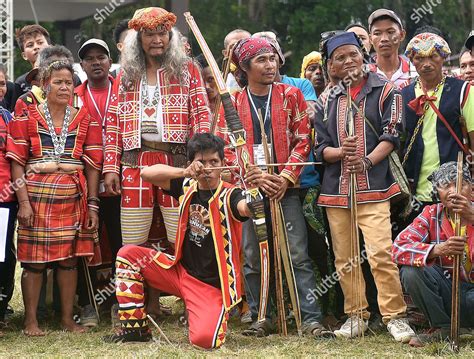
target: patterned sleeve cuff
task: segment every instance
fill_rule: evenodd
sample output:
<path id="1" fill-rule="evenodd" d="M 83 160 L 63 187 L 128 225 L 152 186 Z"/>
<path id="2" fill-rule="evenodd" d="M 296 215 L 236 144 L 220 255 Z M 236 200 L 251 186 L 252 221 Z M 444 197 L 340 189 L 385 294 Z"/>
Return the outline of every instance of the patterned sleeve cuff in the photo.
<path id="1" fill-rule="evenodd" d="M 435 258 L 429 259 L 429 256 L 435 245 L 436 244 L 429 244 L 429 245 L 426 250 L 426 252 L 424 256 L 423 266 L 432 266 L 435 262 Z"/>
<path id="2" fill-rule="evenodd" d="M 102 170 L 102 166 L 94 161 L 93 162 L 92 158 L 87 155 L 83 155 L 83 160 L 92 167 L 97 170 L 100 171 Z"/>
<path id="3" fill-rule="evenodd" d="M 104 165 L 102 172 L 104 174 L 110 173 L 114 173 L 118 175 L 120 175 L 120 167 L 113 165 Z"/>
<path id="4" fill-rule="evenodd" d="M 7 153 L 5 157 L 7 159 L 12 160 L 16 162 L 22 166 L 26 166 L 26 160 L 19 156 L 13 152 L 7 152 Z"/>
<path id="5" fill-rule="evenodd" d="M 282 172 L 281 175 L 281 177 L 283 177 L 287 179 L 288 181 L 294 185 L 296 182 L 297 178 L 292 171 L 289 170 L 285 168 Z"/>

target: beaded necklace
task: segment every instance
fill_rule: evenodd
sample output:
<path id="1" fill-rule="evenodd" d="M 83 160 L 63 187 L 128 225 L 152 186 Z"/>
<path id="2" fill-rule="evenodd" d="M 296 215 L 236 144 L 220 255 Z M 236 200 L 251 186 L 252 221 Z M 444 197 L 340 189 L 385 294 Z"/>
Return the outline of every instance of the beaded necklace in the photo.
<path id="1" fill-rule="evenodd" d="M 147 80 L 146 76 L 143 76 L 141 83 L 142 84 L 141 88 L 141 92 L 142 102 L 145 108 L 146 107 L 156 108 L 159 102 L 160 98 L 160 89 L 159 82 L 158 80 L 151 100 L 151 102 L 148 95 L 148 87 Z"/>
<path id="2" fill-rule="evenodd" d="M 49 110 L 47 99 L 43 106 L 44 111 L 44 115 L 53 144 L 54 148 L 54 156 L 57 163 L 60 163 L 60 156 L 64 153 L 67 137 L 70 120 L 71 111 L 69 106 L 66 107 L 64 119 L 61 131 L 59 135 L 56 134 L 54 126 L 52 117 Z"/>
<path id="3" fill-rule="evenodd" d="M 423 114 L 418 121 L 411 138 L 404 157 L 403 160 L 402 165 L 405 165 L 417 135 L 424 121 L 425 116 L 430 106 L 429 102 L 427 101 L 424 105 L 424 110 Z M 437 84 L 433 92 L 433 96 L 436 96 L 440 89 L 442 85 L 444 85 L 447 76 L 443 76 L 442 80 Z M 415 86 L 415 90 L 418 85 L 421 89 L 423 89 L 421 81 L 419 77 L 418 78 Z"/>

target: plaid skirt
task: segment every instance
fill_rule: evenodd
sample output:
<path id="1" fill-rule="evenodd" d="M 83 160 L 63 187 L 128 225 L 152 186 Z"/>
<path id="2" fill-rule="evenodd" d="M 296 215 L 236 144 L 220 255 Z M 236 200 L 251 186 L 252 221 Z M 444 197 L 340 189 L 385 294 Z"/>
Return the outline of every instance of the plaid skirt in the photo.
<path id="1" fill-rule="evenodd" d="M 78 256 L 88 257 L 89 262 L 96 264 L 100 263 L 100 252 L 98 244 L 98 230 L 92 231 L 86 229 L 87 217 L 87 194 L 85 178 L 81 170 L 73 173 L 33 174 L 27 178 L 27 189 L 34 217 L 32 227 L 18 226 L 18 261 L 25 263 L 48 263 Z"/>

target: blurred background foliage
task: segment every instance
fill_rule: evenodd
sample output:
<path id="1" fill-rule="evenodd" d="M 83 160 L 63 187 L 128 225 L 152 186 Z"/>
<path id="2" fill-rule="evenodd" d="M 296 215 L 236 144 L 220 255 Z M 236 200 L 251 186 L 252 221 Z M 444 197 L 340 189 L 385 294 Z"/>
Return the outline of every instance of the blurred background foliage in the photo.
<path id="1" fill-rule="evenodd" d="M 368 15 L 377 8 L 385 7 L 393 10 L 401 17 L 407 32 L 407 39 L 402 46 L 402 50 L 417 28 L 424 25 L 430 25 L 439 28 L 450 45 L 453 54 L 458 53 L 472 26 L 472 15 L 471 0 L 291 0 L 189 0 L 189 8 L 216 58 L 220 57 L 225 35 L 233 29 L 242 28 L 252 32 L 270 30 L 275 32 L 287 57 L 287 62 L 282 72 L 297 77 L 303 56 L 313 50 L 317 50 L 321 33 L 328 30 L 343 29 L 350 23 L 357 22 L 367 25 Z M 113 59 L 117 59 L 117 52 L 113 40 L 113 29 L 119 20 L 131 17 L 136 9 L 149 6 L 161 6 L 167 8 L 172 0 L 142 0 L 132 5 L 118 7 L 100 25 L 92 16 L 81 20 L 78 38 L 84 41 L 90 37 L 98 37 L 103 39 L 109 44 Z M 50 31 L 54 43 L 63 44 L 62 35 L 57 23 L 40 23 Z M 21 57 L 18 48 L 15 66 L 15 75 L 17 76 L 29 70 L 29 66 Z M 189 36 L 194 55 L 199 54 L 200 50 L 192 36 Z M 26 22 L 15 22 L 15 28 L 23 26 Z M 188 29 L 179 29 L 186 33 Z M 176 15 L 182 18 L 182 13 Z"/>

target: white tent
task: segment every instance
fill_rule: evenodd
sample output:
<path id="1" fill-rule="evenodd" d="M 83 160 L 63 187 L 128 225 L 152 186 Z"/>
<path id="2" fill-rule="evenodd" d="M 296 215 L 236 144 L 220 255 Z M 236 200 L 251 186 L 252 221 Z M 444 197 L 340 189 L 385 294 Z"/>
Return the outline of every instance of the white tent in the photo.
<path id="1" fill-rule="evenodd" d="M 75 20 L 101 13 L 105 16 L 107 12 L 113 12 L 115 8 L 136 2 L 136 0 L 14 0 L 13 7 L 14 20 L 31 21 L 43 21 L 47 22 Z"/>

